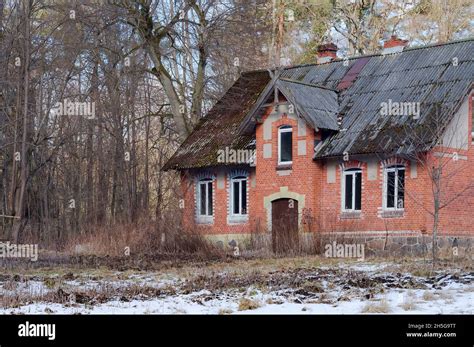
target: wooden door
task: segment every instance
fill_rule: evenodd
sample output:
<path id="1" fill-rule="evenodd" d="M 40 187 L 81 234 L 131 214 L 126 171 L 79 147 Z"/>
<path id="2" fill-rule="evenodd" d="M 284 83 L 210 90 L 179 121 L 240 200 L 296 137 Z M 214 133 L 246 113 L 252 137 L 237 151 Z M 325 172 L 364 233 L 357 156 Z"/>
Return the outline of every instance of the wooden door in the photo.
<path id="1" fill-rule="evenodd" d="M 299 239 L 298 234 L 298 201 L 291 199 L 279 199 L 272 202 L 272 245 L 274 253 L 285 253 L 298 248 Z"/>

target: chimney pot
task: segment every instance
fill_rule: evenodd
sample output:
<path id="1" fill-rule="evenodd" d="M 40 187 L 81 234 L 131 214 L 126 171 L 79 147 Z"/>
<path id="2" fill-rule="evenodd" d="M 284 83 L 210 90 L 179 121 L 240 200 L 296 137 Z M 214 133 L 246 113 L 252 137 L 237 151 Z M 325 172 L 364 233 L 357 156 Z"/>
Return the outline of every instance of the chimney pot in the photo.
<path id="1" fill-rule="evenodd" d="M 338 47 L 333 43 L 328 43 L 320 45 L 317 48 L 317 63 L 320 64 L 329 62 L 337 58 L 337 53 Z"/>
<path id="2" fill-rule="evenodd" d="M 389 39 L 384 42 L 384 44 L 382 54 L 386 54 L 397 53 L 401 52 L 408 44 L 408 40 L 403 40 L 399 38 L 395 35 L 392 35 Z"/>

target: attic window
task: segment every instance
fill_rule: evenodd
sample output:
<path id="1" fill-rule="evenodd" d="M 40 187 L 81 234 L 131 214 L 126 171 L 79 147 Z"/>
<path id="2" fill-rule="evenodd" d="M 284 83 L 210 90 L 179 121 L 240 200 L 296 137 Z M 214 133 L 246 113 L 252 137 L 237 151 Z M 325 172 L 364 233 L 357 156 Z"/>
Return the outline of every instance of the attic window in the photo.
<path id="1" fill-rule="evenodd" d="M 292 130 L 291 126 L 283 126 L 278 129 L 278 165 L 292 165 Z"/>

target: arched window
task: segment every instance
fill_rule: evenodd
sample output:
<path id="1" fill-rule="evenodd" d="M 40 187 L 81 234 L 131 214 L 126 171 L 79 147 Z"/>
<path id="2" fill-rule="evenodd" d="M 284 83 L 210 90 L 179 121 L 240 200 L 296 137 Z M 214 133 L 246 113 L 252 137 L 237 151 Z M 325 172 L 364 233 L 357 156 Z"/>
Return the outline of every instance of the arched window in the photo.
<path id="1" fill-rule="evenodd" d="M 293 149 L 292 140 L 292 127 L 287 125 L 281 126 L 278 130 L 278 165 L 292 165 L 292 147 Z"/>
<path id="2" fill-rule="evenodd" d="M 343 189 L 342 200 L 343 198 L 342 206 L 344 211 L 360 211 L 361 209 L 362 178 L 362 173 L 361 169 L 356 168 L 354 169 L 347 169 L 343 171 Z"/>
<path id="3" fill-rule="evenodd" d="M 395 165 L 384 168 L 384 187 L 383 208 L 390 210 L 403 210 L 405 197 L 404 191 L 405 181 L 405 167 L 402 165 Z"/>

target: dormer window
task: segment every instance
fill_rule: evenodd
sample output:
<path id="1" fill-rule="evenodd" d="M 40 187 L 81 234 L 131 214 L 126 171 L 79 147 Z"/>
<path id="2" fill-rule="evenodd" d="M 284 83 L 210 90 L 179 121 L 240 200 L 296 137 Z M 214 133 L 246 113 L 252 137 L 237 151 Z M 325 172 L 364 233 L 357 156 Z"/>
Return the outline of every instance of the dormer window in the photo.
<path id="1" fill-rule="evenodd" d="M 292 126 L 283 126 L 278 129 L 278 165 L 292 165 Z"/>

